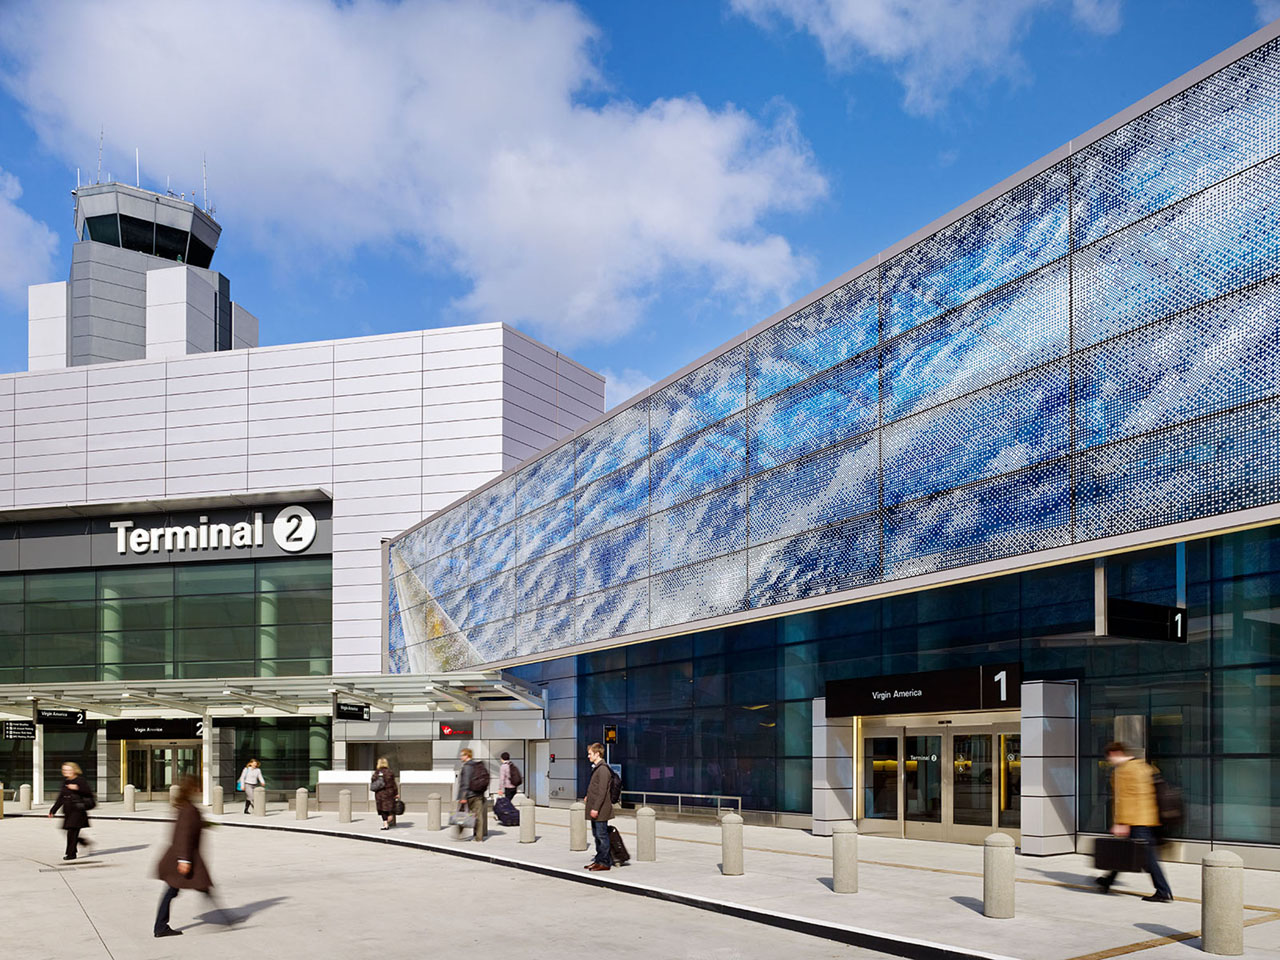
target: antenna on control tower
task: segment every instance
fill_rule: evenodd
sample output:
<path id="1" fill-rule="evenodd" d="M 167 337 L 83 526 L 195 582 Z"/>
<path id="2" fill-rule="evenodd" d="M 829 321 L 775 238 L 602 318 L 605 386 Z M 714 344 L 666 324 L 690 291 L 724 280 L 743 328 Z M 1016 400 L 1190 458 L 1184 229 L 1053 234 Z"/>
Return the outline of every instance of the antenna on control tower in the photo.
<path id="1" fill-rule="evenodd" d="M 206 156 L 202 154 L 202 172 L 203 194 L 203 205 L 206 213 L 208 209 L 207 178 L 207 160 Z"/>
<path id="2" fill-rule="evenodd" d="M 103 139 L 104 137 L 104 128 L 100 126 L 100 134 L 97 167 L 97 178 L 94 183 L 101 183 Z"/>

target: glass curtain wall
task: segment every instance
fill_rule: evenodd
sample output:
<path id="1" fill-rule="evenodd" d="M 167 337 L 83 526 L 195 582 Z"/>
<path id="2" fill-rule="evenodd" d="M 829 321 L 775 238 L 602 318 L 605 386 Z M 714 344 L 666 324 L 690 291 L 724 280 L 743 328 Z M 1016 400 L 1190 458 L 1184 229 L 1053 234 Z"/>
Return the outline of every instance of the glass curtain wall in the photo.
<path id="1" fill-rule="evenodd" d="M 1026 679 L 1080 680 L 1080 826 L 1085 831 L 1105 831 L 1109 793 L 1102 749 L 1115 735 L 1117 716 L 1141 716 L 1146 724 L 1148 757 L 1183 791 L 1187 810 L 1182 837 L 1280 844 L 1280 809 L 1272 796 L 1280 775 L 1280 526 L 1185 543 L 1185 582 L 1190 628 L 1186 644 L 1094 638 L 1093 563 L 1088 561 L 577 656 L 579 741 L 600 740 L 604 723 L 619 726 L 615 761 L 623 763 L 625 788 L 744 796 L 746 808 L 801 813 L 810 811 L 812 739 L 811 699 L 821 697 L 827 680 L 945 669 L 1020 659 Z M 1164 604 L 1174 604 L 1179 590 L 1178 547 L 1171 545 L 1107 559 L 1111 596 Z"/>
<path id="2" fill-rule="evenodd" d="M 131 680 L 245 676 L 325 675 L 331 672 L 332 597 L 330 557 L 247 562 L 199 563 L 0 575 L 0 682 Z"/>

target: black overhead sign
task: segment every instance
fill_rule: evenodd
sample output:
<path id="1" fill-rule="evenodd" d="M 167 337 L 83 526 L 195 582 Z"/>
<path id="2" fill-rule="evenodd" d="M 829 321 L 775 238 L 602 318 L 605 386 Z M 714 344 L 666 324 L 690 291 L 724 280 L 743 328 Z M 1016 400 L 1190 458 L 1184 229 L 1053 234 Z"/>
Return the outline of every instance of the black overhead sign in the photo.
<path id="1" fill-rule="evenodd" d="M 371 717 L 369 704 L 337 702 L 335 709 L 335 719 L 344 720 L 369 721 Z"/>
<path id="2" fill-rule="evenodd" d="M 25 720 L 5 720 L 3 724 L 3 738 L 11 740 L 34 740 L 36 736 L 36 726 L 33 721 Z"/>
<path id="3" fill-rule="evenodd" d="M 59 709 L 47 709 L 39 708 L 37 712 L 37 722 L 46 726 L 83 726 L 86 722 L 85 710 Z"/>
<path id="4" fill-rule="evenodd" d="M 202 721 L 194 718 L 188 719 L 136 719 L 108 720 L 106 724 L 107 736 L 109 740 L 136 740 L 153 739 L 166 740 L 197 739 L 202 736 Z"/>
<path id="5" fill-rule="evenodd" d="M 1187 642 L 1187 612 L 1184 608 L 1160 605 L 1116 598 L 1107 598 L 1107 637 L 1172 642 Z"/>
<path id="6" fill-rule="evenodd" d="M 903 713 L 935 713 L 1012 708 L 1020 706 L 1021 664 L 998 664 L 965 669 L 830 681 L 826 685 L 826 717 L 880 716 Z"/>

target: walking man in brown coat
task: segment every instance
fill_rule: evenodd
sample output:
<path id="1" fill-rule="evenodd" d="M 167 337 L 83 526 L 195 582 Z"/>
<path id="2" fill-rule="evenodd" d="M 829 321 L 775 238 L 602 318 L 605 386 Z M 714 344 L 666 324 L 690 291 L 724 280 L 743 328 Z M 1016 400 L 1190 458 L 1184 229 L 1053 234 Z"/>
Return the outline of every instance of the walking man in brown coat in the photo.
<path id="1" fill-rule="evenodd" d="M 612 865 L 612 859 L 609 829 L 609 822 L 612 818 L 611 785 L 611 770 L 604 762 L 604 746 L 598 742 L 588 745 L 588 758 L 593 766 L 585 802 L 587 815 L 591 825 L 596 848 L 595 859 L 584 868 L 593 871 L 608 871 Z"/>
<path id="2" fill-rule="evenodd" d="M 174 802 L 177 815 L 175 823 L 173 841 L 157 865 L 157 875 L 169 886 L 162 897 L 155 920 L 154 937 L 180 936 L 183 931 L 172 929 L 169 925 L 171 903 L 183 888 L 197 890 L 211 896 L 212 881 L 200 854 L 200 842 L 204 819 L 191 799 L 201 788 L 195 777 L 188 775 L 181 779 Z"/>

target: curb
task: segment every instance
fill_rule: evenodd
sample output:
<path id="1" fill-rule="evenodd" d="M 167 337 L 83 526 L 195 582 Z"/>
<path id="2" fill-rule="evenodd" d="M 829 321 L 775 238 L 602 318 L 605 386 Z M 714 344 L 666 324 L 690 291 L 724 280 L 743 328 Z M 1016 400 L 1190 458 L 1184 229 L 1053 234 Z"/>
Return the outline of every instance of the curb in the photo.
<path id="1" fill-rule="evenodd" d="M 522 871 L 677 904 L 912 960 L 1015 960 L 1007 956 L 906 937 L 899 937 L 881 932 L 733 903 L 630 882 L 528 861 L 516 860 L 463 848 L 459 845 L 440 845 L 421 841 L 373 835 L 351 834 L 317 828 L 209 820 L 220 827 L 277 831 L 400 846 L 492 864 Z M 99 820 L 153 823 L 171 823 L 168 819 L 140 816 L 103 815 L 93 818 Z M 22 812 L 5 817 L 35 817 L 34 813 Z"/>

